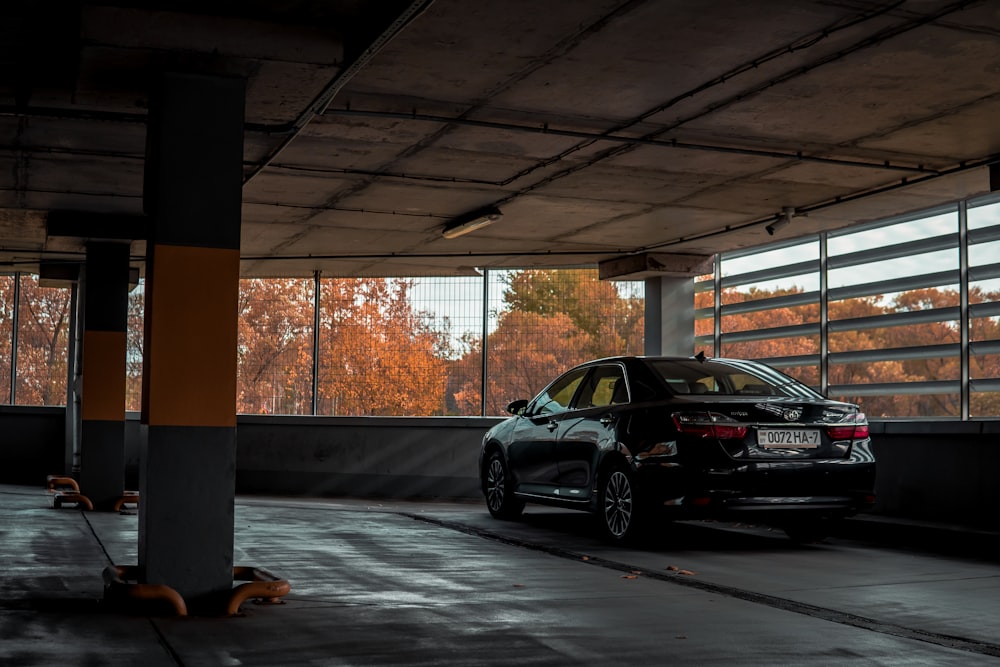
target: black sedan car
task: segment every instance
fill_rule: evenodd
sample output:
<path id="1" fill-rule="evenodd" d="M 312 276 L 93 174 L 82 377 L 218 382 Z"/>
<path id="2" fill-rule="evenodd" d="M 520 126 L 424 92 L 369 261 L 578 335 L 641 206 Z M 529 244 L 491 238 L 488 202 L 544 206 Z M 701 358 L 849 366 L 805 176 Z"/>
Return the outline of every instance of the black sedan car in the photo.
<path id="1" fill-rule="evenodd" d="M 498 519 L 519 517 L 527 501 L 593 512 L 607 537 L 616 543 L 650 533 L 668 519 L 740 518 L 780 526 L 794 540 L 815 541 L 826 535 L 836 520 L 872 506 L 876 467 L 871 448 L 867 418 L 856 405 L 830 400 L 800 382 L 761 363 L 729 359 L 709 359 L 700 354 L 696 357 L 616 357 L 587 362 L 562 374 L 531 400 L 516 400 L 506 408 L 514 415 L 485 434 L 478 469 L 489 512 Z"/>

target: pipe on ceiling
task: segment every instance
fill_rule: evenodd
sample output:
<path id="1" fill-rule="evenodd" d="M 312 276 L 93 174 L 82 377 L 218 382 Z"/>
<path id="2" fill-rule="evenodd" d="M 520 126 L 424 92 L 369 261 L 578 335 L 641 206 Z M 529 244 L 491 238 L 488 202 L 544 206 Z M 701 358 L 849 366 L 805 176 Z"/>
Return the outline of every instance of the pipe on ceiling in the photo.
<path id="1" fill-rule="evenodd" d="M 591 141 L 606 141 L 614 143 L 633 144 L 647 146 L 727 153 L 748 156 L 790 160 L 844 166 L 869 168 L 916 173 L 935 173 L 938 171 L 921 166 L 909 166 L 894 164 L 887 160 L 879 162 L 830 158 L 808 155 L 800 151 L 784 151 L 744 148 L 668 140 L 663 140 L 614 134 L 552 129 L 548 125 L 532 126 L 425 114 L 347 109 L 327 110 L 322 115 L 354 116 L 398 119 L 456 125 L 575 138 Z"/>
<path id="2" fill-rule="evenodd" d="M 243 185 L 248 183 L 265 169 L 295 138 L 312 119 L 323 113 L 334 98 L 347 83 L 383 49 L 387 44 L 430 6 L 434 0 L 413 0 L 401 14 L 388 25 L 358 57 L 338 73 L 317 96 L 309 106 L 293 122 L 272 126 L 259 126 L 257 131 L 263 131 L 267 133 L 284 135 L 282 141 L 275 147 L 244 176 Z"/>

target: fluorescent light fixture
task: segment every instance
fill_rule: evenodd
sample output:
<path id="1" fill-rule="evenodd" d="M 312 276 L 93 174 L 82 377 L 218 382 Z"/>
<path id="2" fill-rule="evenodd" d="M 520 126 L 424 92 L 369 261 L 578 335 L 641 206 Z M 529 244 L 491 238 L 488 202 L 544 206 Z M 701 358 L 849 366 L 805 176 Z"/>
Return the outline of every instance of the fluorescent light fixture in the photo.
<path id="1" fill-rule="evenodd" d="M 496 206 L 491 206 L 465 215 L 450 221 L 446 226 L 442 232 L 442 236 L 447 239 L 453 239 L 491 224 L 503 217 L 501 212 Z"/>
<path id="2" fill-rule="evenodd" d="M 783 207 L 780 217 L 770 224 L 765 227 L 768 234 L 773 236 L 775 232 L 790 224 L 792 217 L 796 216 L 794 207 Z"/>

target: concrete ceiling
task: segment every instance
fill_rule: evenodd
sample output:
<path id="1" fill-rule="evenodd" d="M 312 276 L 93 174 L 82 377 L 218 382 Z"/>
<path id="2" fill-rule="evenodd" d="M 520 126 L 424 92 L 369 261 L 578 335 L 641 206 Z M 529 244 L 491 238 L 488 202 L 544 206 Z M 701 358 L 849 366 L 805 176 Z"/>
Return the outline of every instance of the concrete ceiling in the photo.
<path id="1" fill-rule="evenodd" d="M 244 276 L 308 275 L 451 275 L 498 267 L 604 265 L 612 277 L 697 272 L 700 257 L 910 211 L 990 191 L 990 165 L 1000 157 L 1000 2 L 932 0 L 494 0 L 215 2 L 115 2 L 101 6 L 54 0 L 37 0 L 0 7 L 0 270 L 35 270 L 40 262 L 79 259 L 94 226 L 47 225 L 54 209 L 141 217 L 148 86 L 161 68 L 192 68 L 247 77 L 242 236 Z M 503 212 L 499 221 L 458 238 L 441 237 L 448 223 L 490 205 Z M 125 217 L 122 224 L 139 266 L 145 251 L 141 218 Z M 770 236 L 765 228 L 793 207 L 790 223 Z"/>

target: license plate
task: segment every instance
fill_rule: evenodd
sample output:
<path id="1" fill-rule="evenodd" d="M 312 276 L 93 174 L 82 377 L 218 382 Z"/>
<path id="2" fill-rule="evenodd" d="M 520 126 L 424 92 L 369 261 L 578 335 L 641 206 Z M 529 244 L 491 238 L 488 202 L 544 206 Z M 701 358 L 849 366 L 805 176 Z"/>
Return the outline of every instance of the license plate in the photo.
<path id="1" fill-rule="evenodd" d="M 820 433 L 818 429 L 780 429 L 760 428 L 757 433 L 758 445 L 765 448 L 817 448 L 820 444 Z"/>

